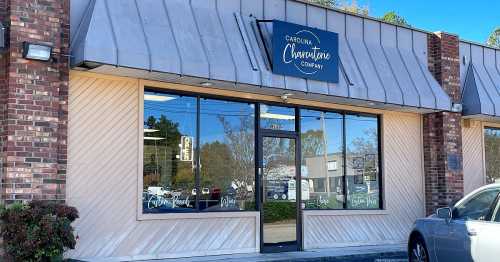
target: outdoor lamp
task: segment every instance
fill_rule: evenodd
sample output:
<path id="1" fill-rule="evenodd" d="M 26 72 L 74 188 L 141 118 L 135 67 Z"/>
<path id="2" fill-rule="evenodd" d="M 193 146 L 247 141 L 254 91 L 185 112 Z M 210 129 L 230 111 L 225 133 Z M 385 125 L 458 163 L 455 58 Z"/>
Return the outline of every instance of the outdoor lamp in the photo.
<path id="1" fill-rule="evenodd" d="M 49 61 L 51 57 L 52 49 L 52 47 L 47 45 L 24 42 L 23 45 L 23 58 L 27 59 L 43 61 Z"/>

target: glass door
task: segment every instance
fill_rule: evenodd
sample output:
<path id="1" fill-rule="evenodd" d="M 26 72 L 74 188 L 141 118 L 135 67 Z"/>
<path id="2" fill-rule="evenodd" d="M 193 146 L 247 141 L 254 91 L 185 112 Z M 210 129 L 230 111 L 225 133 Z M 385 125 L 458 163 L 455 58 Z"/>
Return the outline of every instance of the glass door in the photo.
<path id="1" fill-rule="evenodd" d="M 262 228 L 261 232 L 262 252 L 271 252 L 294 251 L 299 250 L 299 239 L 298 220 L 298 204 L 297 193 L 301 189 L 297 185 L 297 163 L 296 138 L 292 136 L 283 136 L 275 135 L 271 134 L 263 134 L 261 137 L 261 167 L 260 171 L 261 191 L 261 214 Z"/>

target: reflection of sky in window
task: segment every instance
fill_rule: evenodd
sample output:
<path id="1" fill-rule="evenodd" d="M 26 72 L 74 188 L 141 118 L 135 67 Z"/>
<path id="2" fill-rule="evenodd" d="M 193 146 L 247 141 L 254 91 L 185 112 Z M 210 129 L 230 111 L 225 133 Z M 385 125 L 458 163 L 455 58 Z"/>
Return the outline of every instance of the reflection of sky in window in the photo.
<path id="1" fill-rule="evenodd" d="M 240 125 L 241 116 L 254 117 L 254 104 L 207 99 L 201 99 L 201 106 L 202 130 L 204 143 L 216 141 L 224 142 L 224 130 L 218 116 L 223 115 L 233 128 Z M 163 115 L 173 122 L 179 123 L 179 131 L 183 134 L 194 136 L 196 128 L 195 124 L 196 114 L 196 97 L 181 96 L 151 92 L 144 93 L 158 96 L 167 97 L 169 101 L 144 101 L 145 122 L 149 116 L 154 116 L 157 120 Z M 367 134 L 371 129 L 378 133 L 377 124 L 377 117 L 346 115 L 346 145 L 348 149 L 352 149 L 354 140 L 358 138 L 371 139 Z M 328 140 L 328 152 L 341 152 L 342 148 L 341 139 L 332 137 L 332 133 L 341 137 L 342 117 L 340 114 L 332 113 L 325 113 L 325 127 Z M 312 110 L 302 110 L 301 113 L 302 122 L 301 123 L 302 133 L 312 130 L 321 130 L 321 112 Z M 293 108 L 288 108 L 268 106 L 269 112 L 293 115 Z M 490 129 L 486 131 L 500 137 L 500 129 Z M 371 141 L 376 149 L 378 141 Z M 289 122 L 293 123 L 293 121 L 284 121 Z"/>
<path id="2" fill-rule="evenodd" d="M 254 117 L 255 108 L 253 104 L 207 99 L 202 99 L 200 104 L 201 114 L 201 129 L 202 139 L 201 143 L 210 143 L 215 141 L 226 142 L 225 137 L 224 128 L 220 117 L 223 117 L 226 122 L 231 126 L 234 131 L 241 131 L 241 119 L 250 117 L 253 121 Z M 251 130 L 244 130 L 248 132 L 254 132 L 254 125 L 252 124 Z"/>
<path id="3" fill-rule="evenodd" d="M 485 130 L 485 132 L 487 136 L 496 137 L 500 139 L 500 128 L 496 128 L 486 127 Z"/>
<path id="4" fill-rule="evenodd" d="M 353 143 L 355 140 L 360 138 L 369 143 L 376 149 L 378 148 L 377 134 L 378 134 L 377 118 L 375 117 L 360 116 L 352 115 L 346 115 L 346 143 L 347 149 L 352 151 L 355 149 L 355 145 Z M 370 136 L 370 132 L 375 132 L 375 137 Z M 376 151 L 371 153 L 377 153 Z"/>
<path id="5" fill-rule="evenodd" d="M 254 117 L 254 104 L 208 99 L 201 99 L 200 103 L 201 111 L 201 131 L 203 139 L 202 143 L 210 143 L 215 141 L 224 142 L 224 129 L 221 121 L 218 117 L 223 116 L 230 126 L 238 130 L 241 123 L 241 117 Z M 196 120 L 196 98 L 194 97 L 165 94 L 149 92 L 144 93 L 168 98 L 168 101 L 154 101 L 144 100 L 144 113 L 145 111 L 144 122 L 149 116 L 153 116 L 158 120 L 163 114 L 169 120 L 175 123 L 179 123 L 179 130 L 181 134 L 194 136 L 196 128 L 195 124 Z"/>
<path id="6" fill-rule="evenodd" d="M 276 106 L 272 106 L 264 104 L 260 104 L 260 120 L 261 128 L 266 129 L 280 130 L 289 131 L 295 131 L 295 108 Z"/>
<path id="7" fill-rule="evenodd" d="M 145 94 L 153 95 L 170 99 L 166 101 L 156 101 L 144 100 L 144 121 L 147 121 L 148 117 L 153 116 L 158 120 L 163 115 L 165 115 L 167 119 L 175 123 L 179 123 L 179 130 L 181 134 L 193 136 L 195 134 L 196 126 L 196 98 L 193 97 L 162 94 L 153 92 L 145 92 Z"/>
<path id="8" fill-rule="evenodd" d="M 327 153 L 330 154 L 340 152 L 342 152 L 342 115 L 335 113 L 323 113 L 319 111 L 307 110 L 301 110 L 301 130 L 302 134 L 303 134 L 309 131 L 319 131 L 323 130 L 323 124 L 327 142 Z M 325 123 L 322 123 L 322 119 L 324 119 Z"/>

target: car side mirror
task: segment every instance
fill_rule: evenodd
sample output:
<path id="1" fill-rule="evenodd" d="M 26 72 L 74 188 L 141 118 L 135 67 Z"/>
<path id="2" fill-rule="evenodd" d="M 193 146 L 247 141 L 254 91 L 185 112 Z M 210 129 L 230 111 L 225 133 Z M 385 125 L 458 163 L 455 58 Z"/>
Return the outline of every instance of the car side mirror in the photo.
<path id="1" fill-rule="evenodd" d="M 443 219 L 445 219 L 448 223 L 451 220 L 452 216 L 452 209 L 449 207 L 445 207 L 437 209 L 436 214 L 437 217 Z"/>

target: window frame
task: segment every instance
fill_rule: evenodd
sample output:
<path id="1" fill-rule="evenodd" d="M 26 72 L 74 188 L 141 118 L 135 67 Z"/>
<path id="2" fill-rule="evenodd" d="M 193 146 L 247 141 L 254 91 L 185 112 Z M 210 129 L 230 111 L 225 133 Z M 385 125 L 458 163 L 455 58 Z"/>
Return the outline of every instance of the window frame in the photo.
<path id="1" fill-rule="evenodd" d="M 209 99 L 233 102 L 247 103 L 255 105 L 255 153 L 255 179 L 259 180 L 258 167 L 258 145 L 259 134 L 267 129 L 260 129 L 260 117 L 259 112 L 260 104 L 283 107 L 294 108 L 296 111 L 296 126 L 299 121 L 298 128 L 293 132 L 297 134 L 300 142 L 301 137 L 300 112 L 302 109 L 319 111 L 327 113 L 335 113 L 343 115 L 343 152 L 344 156 L 341 164 L 345 167 L 347 163 L 346 156 L 346 132 L 346 115 L 362 116 L 375 118 L 377 121 L 378 165 L 379 207 L 372 209 L 363 208 L 357 209 L 351 209 L 347 208 L 346 175 L 343 176 L 344 192 L 344 203 L 342 209 L 309 209 L 299 207 L 299 211 L 317 211 L 347 213 L 377 213 L 386 211 L 385 200 L 384 180 L 385 178 L 383 147 L 383 114 L 379 113 L 370 113 L 340 109 L 336 109 L 297 104 L 286 103 L 261 99 L 253 99 L 234 97 L 208 93 L 171 89 L 148 84 L 145 84 L 140 86 L 139 103 L 139 126 L 142 131 L 144 119 L 144 92 L 155 92 L 181 96 L 193 97 L 197 99 L 197 109 L 196 152 L 195 156 L 197 163 L 195 180 L 198 186 L 199 174 L 200 170 L 199 163 L 200 159 L 199 150 L 199 131 L 200 99 Z M 230 210 L 200 211 L 198 205 L 200 190 L 197 190 L 196 207 L 193 211 L 178 213 L 173 212 L 159 213 L 143 213 L 142 202 L 143 174 L 142 168 L 143 162 L 143 133 L 139 132 L 138 174 L 137 219 L 143 220 L 190 218 L 197 217 L 201 218 L 214 217 L 240 217 L 257 216 L 261 213 L 258 208 L 259 204 L 257 202 L 255 210 Z M 259 199 L 259 195 L 258 181 L 256 181 L 255 198 L 256 203 Z"/>

